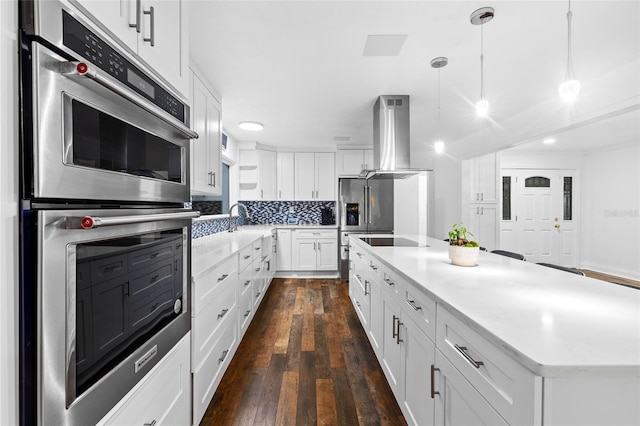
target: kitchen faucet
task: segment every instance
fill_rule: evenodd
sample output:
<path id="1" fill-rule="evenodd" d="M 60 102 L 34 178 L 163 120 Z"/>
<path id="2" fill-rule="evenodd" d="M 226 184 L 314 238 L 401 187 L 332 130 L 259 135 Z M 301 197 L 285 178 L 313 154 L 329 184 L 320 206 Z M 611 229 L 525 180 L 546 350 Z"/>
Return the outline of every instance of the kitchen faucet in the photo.
<path id="1" fill-rule="evenodd" d="M 251 219 L 251 216 L 247 208 L 244 204 L 240 203 L 238 203 L 231 205 L 228 212 L 229 216 L 229 227 L 228 232 L 232 232 L 237 229 L 237 222 L 235 226 L 233 225 L 232 216 L 232 209 L 236 206 L 238 206 L 238 212 L 240 207 L 244 208 L 244 210 L 247 216 L 247 219 Z"/>

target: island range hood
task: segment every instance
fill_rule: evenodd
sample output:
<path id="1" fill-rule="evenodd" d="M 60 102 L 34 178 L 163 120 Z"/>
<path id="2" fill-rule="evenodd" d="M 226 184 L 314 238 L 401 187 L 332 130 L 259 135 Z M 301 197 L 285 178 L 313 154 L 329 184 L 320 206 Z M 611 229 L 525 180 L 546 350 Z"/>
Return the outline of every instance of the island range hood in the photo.
<path id="1" fill-rule="evenodd" d="M 373 109 L 374 138 L 373 143 L 373 155 L 374 169 L 362 170 L 359 177 L 369 179 L 402 179 L 407 178 L 423 171 L 422 169 L 410 169 L 410 112 L 408 95 L 380 95 L 377 100 Z"/>

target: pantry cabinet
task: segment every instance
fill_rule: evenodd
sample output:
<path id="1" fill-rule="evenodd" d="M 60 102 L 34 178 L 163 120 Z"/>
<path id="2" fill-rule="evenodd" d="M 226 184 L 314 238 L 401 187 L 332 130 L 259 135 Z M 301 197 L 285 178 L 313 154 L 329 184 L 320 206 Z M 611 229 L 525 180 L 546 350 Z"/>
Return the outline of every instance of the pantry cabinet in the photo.
<path id="1" fill-rule="evenodd" d="M 192 126 L 200 137 L 191 141 L 190 157 L 191 161 L 191 191 L 196 194 L 207 195 L 220 195 L 222 191 L 221 156 L 221 104 L 195 73 L 191 73 L 192 86 L 191 95 L 192 103 L 191 114 L 192 120 Z"/>
<path id="2" fill-rule="evenodd" d="M 187 25 L 188 19 L 188 2 L 179 0 L 74 0 L 100 23 L 116 36 L 119 42 L 139 57 L 148 66 L 148 70 L 156 73 L 170 84 L 180 93 L 186 96 L 189 92 L 188 47 Z"/>
<path id="3" fill-rule="evenodd" d="M 335 173 L 335 157 L 334 153 L 300 153 L 296 152 L 294 156 L 295 162 L 294 169 L 295 167 L 295 199 L 303 201 L 307 200 L 314 201 L 324 200 L 329 201 L 335 200 L 335 188 L 336 184 Z"/>

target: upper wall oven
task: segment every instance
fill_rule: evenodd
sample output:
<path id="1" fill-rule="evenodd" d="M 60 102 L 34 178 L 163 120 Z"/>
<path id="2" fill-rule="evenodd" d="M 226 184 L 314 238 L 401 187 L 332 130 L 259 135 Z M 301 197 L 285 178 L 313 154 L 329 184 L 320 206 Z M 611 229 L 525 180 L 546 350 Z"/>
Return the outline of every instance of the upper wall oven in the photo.
<path id="1" fill-rule="evenodd" d="M 31 82 L 22 89 L 31 91 L 30 96 L 24 94 L 25 109 L 31 111 L 31 126 L 27 123 L 24 158 L 25 197 L 38 199 L 99 200 L 122 202 L 148 202 L 179 203 L 189 201 L 189 139 L 198 136 L 188 128 L 189 107 L 147 74 L 127 56 L 104 41 L 97 28 L 90 29 L 86 18 L 60 2 L 42 1 L 32 12 L 31 29 L 36 36 L 30 47 L 30 57 L 23 58 L 23 77 Z M 41 44 L 39 36 L 48 41 Z"/>

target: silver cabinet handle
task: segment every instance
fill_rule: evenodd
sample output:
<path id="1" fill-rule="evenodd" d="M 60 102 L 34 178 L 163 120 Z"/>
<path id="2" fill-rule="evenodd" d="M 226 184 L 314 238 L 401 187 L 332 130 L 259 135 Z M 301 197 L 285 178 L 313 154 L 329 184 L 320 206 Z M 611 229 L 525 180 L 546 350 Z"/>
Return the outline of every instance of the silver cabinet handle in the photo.
<path id="1" fill-rule="evenodd" d="M 385 278 L 384 281 L 390 286 L 395 286 L 395 283 L 388 278 Z"/>
<path id="2" fill-rule="evenodd" d="M 256 297 L 257 299 L 261 294 L 261 292 L 257 292 Z"/>
<path id="3" fill-rule="evenodd" d="M 313 200 L 314 196 L 314 190 L 312 190 L 311 193 L 311 197 Z"/>
<path id="4" fill-rule="evenodd" d="M 396 338 L 397 340 L 396 322 L 397 320 L 399 323 L 399 317 L 393 315 L 392 322 L 393 320 L 392 329 L 392 338 Z"/>
<path id="5" fill-rule="evenodd" d="M 483 195 L 485 194 L 481 193 L 480 194 L 480 200 L 483 201 Z"/>
<path id="6" fill-rule="evenodd" d="M 261 271 L 260 270 L 259 266 L 258 268 L 255 268 L 256 273 L 257 272 Z"/>
<path id="7" fill-rule="evenodd" d="M 479 201 L 479 193 L 476 193 L 476 201 Z"/>
<path id="8" fill-rule="evenodd" d="M 244 259 L 248 259 L 251 258 L 251 255 L 246 255 L 242 258 Z"/>
<path id="9" fill-rule="evenodd" d="M 218 314 L 217 318 L 219 319 L 224 317 L 227 314 L 228 310 L 229 309 L 223 309 L 220 314 Z"/>
<path id="10" fill-rule="evenodd" d="M 408 304 L 416 311 L 420 310 L 423 308 L 421 307 L 416 305 L 414 300 L 406 300 L 407 304 Z"/>
<path id="11" fill-rule="evenodd" d="M 484 213 L 484 207 L 481 207 L 481 211 L 480 214 L 483 215 Z"/>
<path id="12" fill-rule="evenodd" d="M 402 341 L 403 343 L 403 339 L 400 338 L 400 330 L 403 323 L 400 322 L 400 318 L 398 317 L 397 329 L 396 338 L 396 343 L 399 345 Z"/>
<path id="13" fill-rule="evenodd" d="M 195 218 L 200 216 L 200 212 L 196 212 L 190 211 L 191 212 L 170 213 L 154 214 L 134 216 L 99 217 L 85 216 L 81 218 L 77 217 L 67 217 L 66 220 L 68 229 L 76 229 L 80 228 L 85 229 L 90 229 L 102 226 L 106 226 L 132 224 L 148 222 L 181 219 L 188 219 Z"/>
<path id="14" fill-rule="evenodd" d="M 251 312 L 251 310 L 247 310 L 244 315 L 244 317 L 248 317 Z"/>
<path id="15" fill-rule="evenodd" d="M 369 294 L 371 293 L 367 291 L 367 285 L 368 285 L 371 283 L 367 280 L 365 280 L 364 285 L 364 294 L 365 296 Z"/>
<path id="16" fill-rule="evenodd" d="M 144 423 L 143 426 L 154 426 L 158 423 L 157 422 L 155 419 L 150 423 Z"/>
<path id="17" fill-rule="evenodd" d="M 214 172 L 212 172 L 212 185 L 215 189 L 216 185 L 216 173 Z"/>
<path id="18" fill-rule="evenodd" d="M 315 192 L 316 193 L 316 197 L 314 198 L 318 199 L 319 197 L 319 193 L 317 189 Z"/>
<path id="19" fill-rule="evenodd" d="M 222 281 L 225 279 L 230 275 L 228 274 L 224 274 L 216 280 L 219 282 Z"/>
<path id="20" fill-rule="evenodd" d="M 279 190 L 279 197 L 281 200 L 282 196 L 282 192 L 283 191 Z"/>
<path id="21" fill-rule="evenodd" d="M 370 264 L 370 268 L 377 272 L 378 268 L 373 264 Z"/>
<path id="22" fill-rule="evenodd" d="M 225 359 L 229 351 L 228 349 L 223 351 L 220 358 L 219 357 L 219 362 L 223 362 Z"/>
<path id="23" fill-rule="evenodd" d="M 435 372 L 440 370 L 439 368 L 435 368 L 435 366 L 431 364 L 431 398 L 434 399 L 435 395 L 439 395 L 440 393 L 439 391 L 435 391 Z"/>
<path id="24" fill-rule="evenodd" d="M 244 283 L 244 285 L 245 287 L 249 285 L 251 282 L 251 280 L 246 280 Z"/>
<path id="25" fill-rule="evenodd" d="M 149 42 L 152 47 L 154 47 L 155 43 L 155 22 L 154 7 L 152 6 L 151 5 L 148 11 L 143 11 L 143 14 L 151 16 L 150 17 L 150 37 L 148 38 L 143 38 L 144 43 L 145 42 Z"/>
<path id="26" fill-rule="evenodd" d="M 134 28 L 135 28 L 137 33 L 141 33 L 141 28 L 140 24 L 141 20 L 140 13 L 141 15 L 141 0 L 136 0 L 136 23 L 134 24 L 129 24 L 129 27 Z M 154 422 L 155 424 L 155 419 Z"/>
<path id="27" fill-rule="evenodd" d="M 470 363 L 476 368 L 480 368 L 480 366 L 485 364 L 481 361 L 477 361 L 472 358 L 468 353 L 467 351 L 467 347 L 463 346 L 458 346 L 460 345 L 456 344 L 454 346 L 456 350 L 462 354 L 466 360 Z"/>
<path id="28" fill-rule="evenodd" d="M 264 198 L 263 191 L 261 188 L 260 192 L 261 196 L 260 194 L 261 198 Z"/>
<path id="29" fill-rule="evenodd" d="M 133 103 L 144 110 L 172 126 L 187 138 L 194 139 L 198 139 L 198 134 L 186 126 L 181 122 L 141 96 L 104 77 L 91 67 L 85 62 L 80 62 L 71 61 L 60 63 L 60 70 L 61 74 L 69 76 L 83 76 L 91 79 L 108 89 Z"/>
<path id="30" fill-rule="evenodd" d="M 476 215 L 479 215 L 479 207 L 476 207 Z"/>

